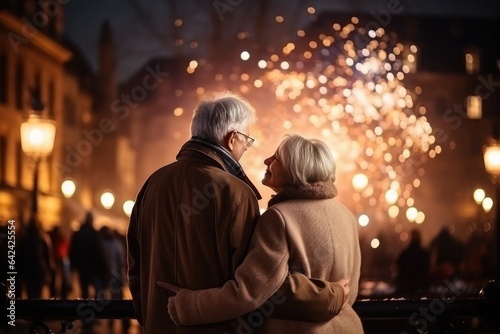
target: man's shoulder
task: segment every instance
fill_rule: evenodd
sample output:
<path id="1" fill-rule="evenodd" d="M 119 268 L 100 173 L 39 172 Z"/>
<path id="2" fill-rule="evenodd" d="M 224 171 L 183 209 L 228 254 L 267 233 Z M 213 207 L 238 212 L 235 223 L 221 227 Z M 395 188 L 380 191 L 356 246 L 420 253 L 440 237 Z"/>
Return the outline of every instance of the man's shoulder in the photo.
<path id="1" fill-rule="evenodd" d="M 208 168 L 209 172 L 206 174 L 209 178 L 212 185 L 222 191 L 226 191 L 233 194 L 239 193 L 243 195 L 254 195 L 253 191 L 250 188 L 244 181 L 235 176 L 228 172 L 221 169 L 215 168 Z"/>

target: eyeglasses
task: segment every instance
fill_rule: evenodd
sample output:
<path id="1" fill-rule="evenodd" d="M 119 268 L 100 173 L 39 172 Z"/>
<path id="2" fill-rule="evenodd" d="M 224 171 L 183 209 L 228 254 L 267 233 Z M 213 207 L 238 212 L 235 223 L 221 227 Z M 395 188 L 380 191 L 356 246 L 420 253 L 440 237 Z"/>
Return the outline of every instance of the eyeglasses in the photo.
<path id="1" fill-rule="evenodd" d="M 255 139 L 241 132 L 237 131 L 234 131 L 239 134 L 240 134 L 245 137 L 246 141 L 246 143 L 247 147 L 251 147 L 255 140 Z"/>

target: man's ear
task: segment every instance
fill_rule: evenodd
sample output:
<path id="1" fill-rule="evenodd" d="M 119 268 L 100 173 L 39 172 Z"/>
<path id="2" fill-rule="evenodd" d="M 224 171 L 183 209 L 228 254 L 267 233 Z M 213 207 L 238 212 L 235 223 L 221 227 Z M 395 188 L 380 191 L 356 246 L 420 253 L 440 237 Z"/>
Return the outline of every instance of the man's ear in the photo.
<path id="1" fill-rule="evenodd" d="M 235 141 L 237 140 L 235 131 L 231 131 L 225 136 L 224 140 L 224 144 L 225 148 L 229 150 L 232 153 L 234 149 Z"/>

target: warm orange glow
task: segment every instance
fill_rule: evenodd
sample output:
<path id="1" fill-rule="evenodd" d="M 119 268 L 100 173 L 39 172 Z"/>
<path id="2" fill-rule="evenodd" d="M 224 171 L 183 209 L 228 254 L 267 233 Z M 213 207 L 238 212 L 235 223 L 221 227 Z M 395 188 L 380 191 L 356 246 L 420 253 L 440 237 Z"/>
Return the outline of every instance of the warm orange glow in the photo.
<path id="1" fill-rule="evenodd" d="M 128 200 L 124 202 L 123 207 L 122 207 L 125 214 L 126 214 L 129 218 L 132 212 L 133 207 L 135 203 L 133 200 Z"/>
<path id="2" fill-rule="evenodd" d="M 61 185 L 61 190 L 64 196 L 68 198 L 72 197 L 76 190 L 76 185 L 74 181 L 72 180 L 66 179 Z"/>
<path id="3" fill-rule="evenodd" d="M 113 207 L 115 200 L 115 196 L 110 192 L 105 192 L 101 195 L 100 199 L 101 203 L 104 208 L 109 209 Z"/>
<path id="4" fill-rule="evenodd" d="M 489 174 L 495 177 L 499 177 L 500 175 L 500 146 L 497 142 L 493 144 L 485 147 L 484 152 L 484 162 L 486 170 Z"/>
<path id="5" fill-rule="evenodd" d="M 176 116 L 180 116 L 184 113 L 184 109 L 182 107 L 178 107 L 174 109 L 174 115 Z"/>
<path id="6" fill-rule="evenodd" d="M 56 125 L 55 121 L 41 117 L 35 114 L 30 114 L 29 118 L 22 123 L 20 128 L 22 149 L 25 154 L 37 158 L 45 157 L 51 154 L 53 149 L 56 130 Z"/>
<path id="7" fill-rule="evenodd" d="M 244 154 L 242 163 L 250 178 L 257 181 L 262 179 L 263 160 L 273 152 L 285 133 L 295 133 L 325 141 L 332 151 L 337 163 L 336 174 L 340 200 L 359 214 L 359 225 L 393 223 L 402 234 L 411 222 L 420 223 L 425 222 L 425 214 L 417 209 L 419 202 L 412 192 L 421 185 L 425 171 L 425 162 L 441 154 L 442 150 L 433 134 L 433 129 L 426 116 L 427 109 L 416 100 L 422 92 L 422 87 L 405 87 L 404 79 L 418 59 L 416 46 L 399 43 L 383 29 L 374 27 L 368 30 L 361 26 L 358 18 L 354 17 L 346 25 L 334 23 L 327 29 L 311 32 L 297 29 L 297 36 L 302 37 L 295 42 L 267 48 L 268 54 L 260 53 L 257 59 L 252 58 L 254 51 L 247 46 L 235 51 L 240 56 L 238 64 L 231 64 L 233 71 L 216 72 L 213 66 L 199 62 L 193 75 L 204 81 L 206 76 L 215 78 L 214 86 L 242 93 L 256 107 L 258 119 L 252 130 L 260 143 Z M 307 10 L 311 15 L 316 11 L 310 6 Z M 209 83 L 205 91 L 214 89 Z"/>

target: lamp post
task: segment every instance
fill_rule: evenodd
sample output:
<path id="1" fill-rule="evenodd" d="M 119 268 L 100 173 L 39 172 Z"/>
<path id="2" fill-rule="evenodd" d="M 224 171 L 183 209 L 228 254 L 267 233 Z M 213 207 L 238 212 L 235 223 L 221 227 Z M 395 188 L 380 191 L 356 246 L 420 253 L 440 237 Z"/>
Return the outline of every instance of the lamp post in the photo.
<path id="1" fill-rule="evenodd" d="M 20 127 L 21 143 L 23 152 L 31 159 L 34 161 L 33 188 L 32 195 L 32 203 L 31 212 L 34 214 L 38 213 L 38 182 L 39 166 L 42 159 L 48 157 L 52 152 L 55 138 L 56 126 L 56 122 L 52 120 L 43 114 L 44 106 L 40 99 L 39 92 L 37 89 L 32 92 L 32 99 L 28 119 L 24 120 Z"/>
<path id="2" fill-rule="evenodd" d="M 496 268 L 495 275 L 497 280 L 500 280 L 500 264 L 499 266 L 500 258 L 500 143 L 498 133 L 498 128 L 496 125 L 494 133 L 494 139 L 491 139 L 490 143 L 484 147 L 484 162 L 486 171 L 491 175 L 494 181 L 496 190 L 496 200 L 495 204 L 496 208 L 495 223 L 494 227 L 496 232 Z"/>

